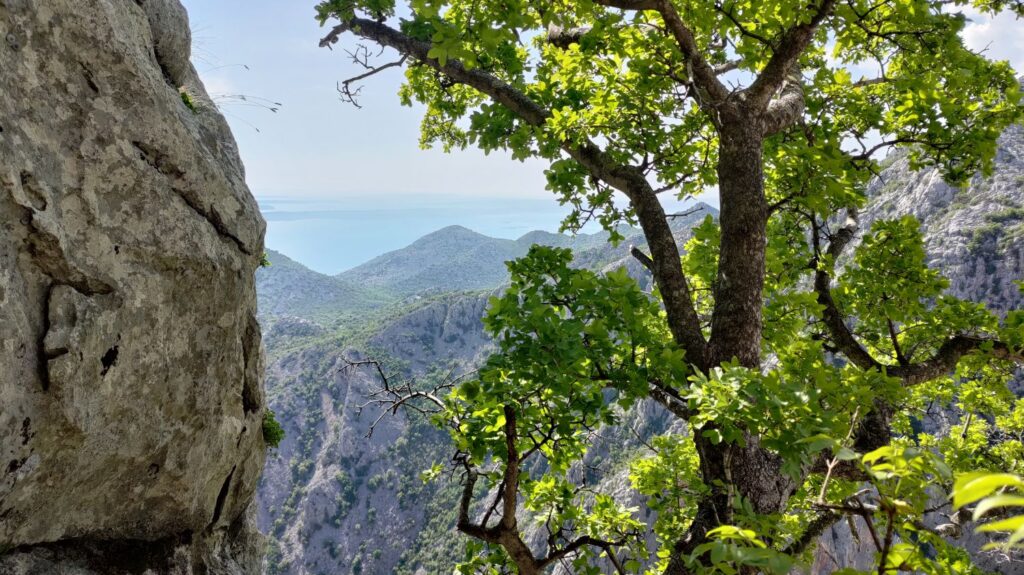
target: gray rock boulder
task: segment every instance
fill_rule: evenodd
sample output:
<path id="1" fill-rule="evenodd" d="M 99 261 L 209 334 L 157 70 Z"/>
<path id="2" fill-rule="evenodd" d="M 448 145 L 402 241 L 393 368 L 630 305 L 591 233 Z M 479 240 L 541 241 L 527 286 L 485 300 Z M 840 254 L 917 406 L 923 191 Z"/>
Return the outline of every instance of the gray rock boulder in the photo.
<path id="1" fill-rule="evenodd" d="M 263 541 L 251 526 L 249 508 L 265 458 L 261 422 L 264 406 L 263 363 L 253 277 L 263 249 L 264 223 L 244 181 L 244 171 L 228 126 L 210 101 L 189 62 L 190 37 L 187 14 L 177 0 L 0 0 L 0 573 L 257 573 Z"/>

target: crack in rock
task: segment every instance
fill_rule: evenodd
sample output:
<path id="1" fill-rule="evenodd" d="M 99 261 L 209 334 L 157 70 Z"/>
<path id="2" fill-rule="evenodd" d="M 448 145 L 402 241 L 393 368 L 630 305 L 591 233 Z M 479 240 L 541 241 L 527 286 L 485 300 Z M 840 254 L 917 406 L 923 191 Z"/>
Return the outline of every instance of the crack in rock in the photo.
<path id="1" fill-rule="evenodd" d="M 252 255 L 252 251 L 246 247 L 243 241 L 228 228 L 216 208 L 211 207 L 207 211 L 201 204 L 193 191 L 185 189 L 178 185 L 185 175 L 185 171 L 178 167 L 168 159 L 167 155 L 151 145 L 133 140 L 132 145 L 139 151 L 141 159 L 159 173 L 170 179 L 172 191 L 183 200 L 188 207 L 212 226 L 218 235 L 233 242 L 244 255 Z"/>

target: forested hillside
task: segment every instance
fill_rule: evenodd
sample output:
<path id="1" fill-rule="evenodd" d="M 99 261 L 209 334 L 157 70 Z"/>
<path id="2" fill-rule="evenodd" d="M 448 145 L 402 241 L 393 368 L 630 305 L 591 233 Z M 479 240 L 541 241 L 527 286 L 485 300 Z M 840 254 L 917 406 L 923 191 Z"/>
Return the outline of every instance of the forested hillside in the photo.
<path id="1" fill-rule="evenodd" d="M 536 231 L 515 240 L 493 239 L 460 227 L 446 227 L 404 248 L 334 277 L 318 274 L 277 253 L 270 253 L 271 266 L 257 272 L 259 296 L 270 303 L 261 308 L 268 356 L 267 385 L 270 404 L 287 431 L 286 439 L 269 460 L 260 491 L 259 525 L 273 536 L 268 573 L 325 574 L 361 569 L 363 573 L 418 572 L 447 572 L 454 563 L 460 543 L 448 534 L 453 524 L 456 490 L 439 481 L 424 486 L 419 473 L 448 457 L 448 438 L 419 417 L 410 419 L 403 413 L 381 419 L 371 438 L 366 435 L 381 409 L 367 403 L 380 382 L 373 370 L 348 367 L 346 362 L 370 358 L 385 360 L 400 377 L 467 371 L 483 361 L 491 347 L 481 322 L 487 300 L 509 280 L 505 261 L 523 255 L 533 243 L 576 249 L 579 265 L 598 270 L 625 266 L 641 277 L 641 269 L 629 254 L 630 245 L 644 246 L 643 236 L 635 228 L 619 228 L 624 238 L 618 245 L 609 245 L 607 233 L 571 236 Z M 691 227 L 717 211 L 699 203 L 673 223 L 680 241 L 688 240 Z"/>

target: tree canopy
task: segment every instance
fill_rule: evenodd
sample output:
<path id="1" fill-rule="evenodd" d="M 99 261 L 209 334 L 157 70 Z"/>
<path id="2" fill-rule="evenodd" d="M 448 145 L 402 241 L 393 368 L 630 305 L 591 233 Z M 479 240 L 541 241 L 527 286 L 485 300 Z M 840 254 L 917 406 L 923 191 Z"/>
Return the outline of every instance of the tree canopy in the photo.
<path id="1" fill-rule="evenodd" d="M 1022 357 L 1024 311 L 1001 316 L 947 294 L 948 281 L 927 266 L 921 234 L 913 218 L 880 221 L 861 231 L 858 215 L 880 154 L 901 146 L 915 168 L 934 166 L 954 185 L 991 170 L 998 135 L 1024 115 L 1013 70 L 963 46 L 964 9 L 1024 12 L 1023 3 L 994 0 L 581 0 L 327 0 L 316 6 L 320 20 L 331 27 L 321 45 L 352 42 L 349 53 L 367 72 L 340 84 L 343 98 L 358 104 L 358 82 L 390 68 L 404 68 L 403 103 L 423 103 L 422 144 L 454 149 L 472 146 L 546 160 L 548 188 L 574 211 L 564 224 L 571 231 L 594 218 L 610 230 L 623 221 L 641 225 L 651 254 L 635 253 L 655 278 L 655 293 L 647 295 L 624 273 L 599 274 L 574 268 L 568 251 L 537 247 L 511 266 L 511 286 L 492 302 L 485 322 L 500 348 L 472 381 L 394 392 L 396 403 L 421 403 L 451 430 L 463 489 L 457 528 L 470 537 L 463 573 L 546 573 L 559 564 L 576 573 L 784 573 L 806 557 L 819 532 L 850 516 L 862 521 L 877 558 L 877 572 L 967 573 L 972 569 L 967 553 L 946 543 L 945 532 L 922 521 L 952 488 L 956 475 L 976 470 L 1023 471 L 1024 406 L 1005 387 Z M 633 461 L 629 478 L 658 517 L 652 526 L 574 473 L 596 428 L 617 422 L 624 410 L 647 399 L 659 403 L 689 430 L 652 439 L 650 455 Z M 659 195 L 687 196 L 717 188 L 721 210 L 680 247 Z M 917 416 L 934 400 L 965 415 L 963 430 L 929 433 L 917 426 Z M 396 60 L 376 63 L 364 41 L 396 51 Z M 543 536 L 531 541 L 521 521 L 536 521 Z"/>

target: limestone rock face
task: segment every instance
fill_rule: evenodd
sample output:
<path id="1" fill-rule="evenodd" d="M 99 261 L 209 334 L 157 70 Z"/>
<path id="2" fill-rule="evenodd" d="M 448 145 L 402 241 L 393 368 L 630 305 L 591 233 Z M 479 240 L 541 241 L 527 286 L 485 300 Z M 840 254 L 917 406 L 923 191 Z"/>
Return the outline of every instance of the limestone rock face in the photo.
<path id="1" fill-rule="evenodd" d="M 1024 276 L 1024 126 L 1014 124 L 999 137 L 993 173 L 987 177 L 977 176 L 966 186 L 958 189 L 945 183 L 937 169 L 911 170 L 906 154 L 896 153 L 890 157 L 885 168 L 868 189 L 870 201 L 861 215 L 861 227 L 857 242 L 876 220 L 912 215 L 920 221 L 929 265 L 950 280 L 949 294 L 968 300 L 982 302 L 999 314 L 1024 307 L 1024 296 L 1017 284 Z M 871 536 L 859 519 L 854 523 L 861 532 L 855 539 L 848 522 L 839 522 L 824 533 L 815 552 L 812 572 L 825 575 L 844 567 L 868 568 L 874 563 L 874 552 L 872 546 L 858 544 Z M 956 546 L 970 550 L 979 566 L 986 571 L 1009 575 L 1024 575 L 1024 557 L 1019 553 L 1007 555 L 997 551 L 980 551 L 991 539 L 975 531 L 976 523 L 954 531 L 951 540 Z M 959 414 L 937 405 L 922 417 L 922 425 L 927 429 L 940 430 L 962 425 Z M 952 525 L 949 508 L 943 508 L 925 518 L 931 526 Z M 1024 382 L 1018 376 L 1010 386 L 1019 395 L 1024 394 Z"/>
<path id="2" fill-rule="evenodd" d="M 210 101 L 189 62 L 190 40 L 187 14 L 177 0 L 0 0 L 0 573 L 258 573 L 261 539 L 252 528 L 248 510 L 263 464 L 263 366 L 253 276 L 263 249 L 264 223 L 244 182 L 244 171 L 228 126 Z"/>
<path id="3" fill-rule="evenodd" d="M 1024 276 L 1024 124 L 1007 128 L 999 139 L 993 172 L 989 177 L 977 176 L 964 188 L 949 187 L 936 169 L 912 171 L 904 154 L 895 154 L 890 159 L 890 164 L 869 189 L 871 200 L 861 219 L 861 232 L 867 231 L 874 220 L 912 215 L 921 221 L 930 267 L 940 270 L 950 281 L 950 293 L 958 297 L 986 303 L 988 307 L 1001 313 L 1024 306 L 1024 296 L 1016 282 Z"/>

